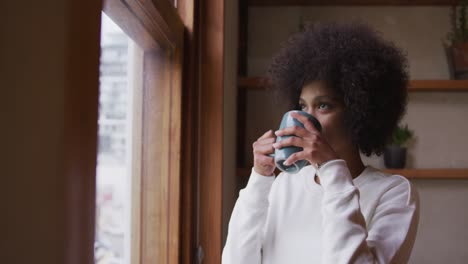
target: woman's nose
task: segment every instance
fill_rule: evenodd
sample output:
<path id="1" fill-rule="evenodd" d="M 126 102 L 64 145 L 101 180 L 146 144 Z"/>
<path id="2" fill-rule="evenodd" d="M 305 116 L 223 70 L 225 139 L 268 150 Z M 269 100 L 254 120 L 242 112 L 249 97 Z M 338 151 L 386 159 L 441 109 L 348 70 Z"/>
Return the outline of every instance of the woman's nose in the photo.
<path id="1" fill-rule="evenodd" d="M 315 116 L 313 111 L 311 110 L 307 110 L 306 113 L 311 114 L 309 115 Z"/>

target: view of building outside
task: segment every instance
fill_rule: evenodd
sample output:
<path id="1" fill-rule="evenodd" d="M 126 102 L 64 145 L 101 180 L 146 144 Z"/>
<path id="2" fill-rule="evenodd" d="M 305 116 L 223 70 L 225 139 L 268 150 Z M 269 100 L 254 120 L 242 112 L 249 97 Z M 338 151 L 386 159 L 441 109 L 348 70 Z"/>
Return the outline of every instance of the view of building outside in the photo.
<path id="1" fill-rule="evenodd" d="M 130 189 L 129 182 L 131 161 L 128 154 L 131 148 L 131 91 L 129 87 L 128 75 L 129 47 L 131 41 L 119 27 L 102 12 L 100 75 L 99 121 L 98 143 L 97 182 L 96 209 L 95 264 L 111 264 L 130 263 L 129 250 L 130 226 Z"/>

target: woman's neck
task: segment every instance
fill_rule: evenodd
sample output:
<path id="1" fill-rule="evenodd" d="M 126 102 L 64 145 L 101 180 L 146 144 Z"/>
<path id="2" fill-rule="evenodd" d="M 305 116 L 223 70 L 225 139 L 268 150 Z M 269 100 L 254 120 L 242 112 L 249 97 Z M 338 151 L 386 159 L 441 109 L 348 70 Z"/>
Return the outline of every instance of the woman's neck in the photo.
<path id="1" fill-rule="evenodd" d="M 362 161 L 360 153 L 359 155 L 359 150 L 355 150 L 346 155 L 345 155 L 341 158 L 345 160 L 349 170 L 353 179 L 360 175 L 364 171 L 365 167 L 363 162 Z"/>
<path id="2" fill-rule="evenodd" d="M 353 152 L 349 152 L 349 154 L 344 154 L 340 155 L 340 158 L 346 161 L 349 170 L 353 179 L 357 177 L 364 171 L 365 167 L 365 166 L 362 161 L 359 151 L 351 151 Z M 320 181 L 319 177 L 315 177 L 315 181 L 320 185 Z"/>

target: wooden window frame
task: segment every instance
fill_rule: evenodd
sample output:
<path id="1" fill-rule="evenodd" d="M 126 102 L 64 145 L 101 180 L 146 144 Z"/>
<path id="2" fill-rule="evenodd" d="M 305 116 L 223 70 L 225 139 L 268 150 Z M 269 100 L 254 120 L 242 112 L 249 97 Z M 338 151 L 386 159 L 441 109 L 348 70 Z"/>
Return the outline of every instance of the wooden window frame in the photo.
<path id="1" fill-rule="evenodd" d="M 174 6 L 168 1 L 128 0 L 105 0 L 103 11 L 133 39 L 143 50 L 143 102 L 141 146 L 141 192 L 132 194 L 134 200 L 140 200 L 140 215 L 136 217 L 136 223 L 132 230 L 134 234 L 133 245 L 139 245 L 140 248 L 133 248 L 132 262 L 141 263 L 177 263 L 179 259 L 180 186 L 181 121 L 182 75 L 183 25 Z"/>
<path id="2" fill-rule="evenodd" d="M 180 263 L 187 264 L 198 263 L 201 250 L 203 254 L 202 263 L 217 264 L 221 262 L 222 242 L 222 225 L 223 125 L 224 49 L 224 1 L 214 0 L 177 0 L 177 8 L 186 28 L 185 35 L 183 93 L 183 123 L 182 190 L 182 215 L 181 238 L 182 242 Z"/>
<path id="3" fill-rule="evenodd" d="M 196 248 L 201 244 L 205 254 L 203 263 L 220 263 L 222 246 L 221 220 L 222 192 L 222 149 L 224 49 L 224 2 L 215 0 L 200 1 L 194 0 L 179 0 L 176 10 L 169 0 L 132 0 L 78 1 L 72 0 L 70 8 L 68 48 L 69 57 L 66 63 L 65 108 L 64 141 L 66 145 L 64 166 L 66 186 L 66 242 L 65 263 L 94 263 L 95 180 L 99 86 L 99 43 L 100 13 L 102 8 L 144 51 L 145 70 L 154 70 L 162 65 L 150 61 L 147 56 L 160 56 L 162 50 L 173 50 L 174 61 L 172 75 L 183 76 L 183 83 L 171 83 L 172 87 L 183 88 L 168 91 L 172 99 L 163 104 L 162 117 L 152 115 L 148 97 L 152 95 L 148 83 L 152 80 L 145 80 L 143 124 L 148 125 L 143 130 L 157 129 L 148 122 L 154 118 L 161 118 L 165 126 L 175 130 L 181 127 L 182 135 L 171 134 L 171 139 L 181 138 L 181 142 L 166 145 L 164 152 L 169 153 L 164 170 L 172 176 L 165 182 L 167 203 L 155 205 L 150 213 L 142 216 L 142 247 L 150 247 L 158 235 L 157 231 L 166 228 L 163 218 L 155 213 L 164 206 L 170 209 L 168 219 L 175 219 L 164 232 L 162 255 L 158 257 L 150 248 L 140 250 L 140 263 L 196 263 Z M 158 193 L 149 189 L 142 189 L 142 205 L 147 206 Z M 146 173 L 142 178 L 142 184 L 147 187 L 156 180 L 148 176 L 157 169 L 151 168 L 142 168 Z M 151 159 L 158 153 L 142 151 L 142 158 Z M 138 18 L 138 23 L 121 23 L 127 18 Z M 182 122 L 168 122 L 177 116 L 182 118 Z M 185 25 L 185 34 L 173 34 L 173 28 L 182 33 Z M 163 80 L 169 80 L 169 71 L 165 71 Z M 151 136 L 146 132 L 142 138 Z M 155 39 L 149 38 L 151 34 Z"/>
<path id="4" fill-rule="evenodd" d="M 200 37 L 200 65 L 202 65 L 200 75 L 200 113 L 199 146 L 203 147 L 199 153 L 200 159 L 199 168 L 200 172 L 199 179 L 199 243 L 204 253 L 203 263 L 221 263 L 222 243 L 222 204 L 223 198 L 222 193 L 223 171 L 223 126 L 224 68 L 224 1 L 214 0 L 200 1 L 200 19 L 199 24 L 201 28 Z"/>

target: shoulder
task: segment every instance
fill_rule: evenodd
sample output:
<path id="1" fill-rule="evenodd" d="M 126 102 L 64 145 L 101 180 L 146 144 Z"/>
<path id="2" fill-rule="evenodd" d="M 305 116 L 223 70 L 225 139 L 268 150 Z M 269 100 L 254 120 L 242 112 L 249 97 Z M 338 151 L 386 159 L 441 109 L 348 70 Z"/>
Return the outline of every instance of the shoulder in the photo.
<path id="1" fill-rule="evenodd" d="M 418 200 L 418 194 L 416 189 L 414 185 L 405 177 L 401 175 L 388 173 L 378 169 L 371 167 L 367 167 L 364 176 L 359 183 L 359 184 L 363 189 L 375 191 L 380 193 L 381 197 L 381 201 L 389 201 L 397 203 L 402 203 L 408 205 L 417 204 Z"/>

